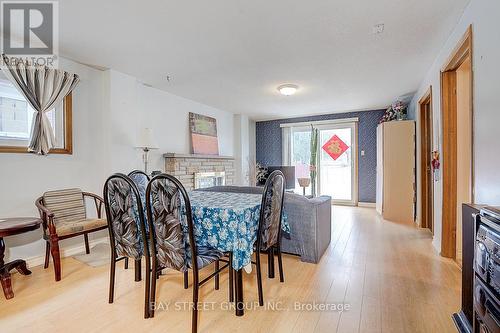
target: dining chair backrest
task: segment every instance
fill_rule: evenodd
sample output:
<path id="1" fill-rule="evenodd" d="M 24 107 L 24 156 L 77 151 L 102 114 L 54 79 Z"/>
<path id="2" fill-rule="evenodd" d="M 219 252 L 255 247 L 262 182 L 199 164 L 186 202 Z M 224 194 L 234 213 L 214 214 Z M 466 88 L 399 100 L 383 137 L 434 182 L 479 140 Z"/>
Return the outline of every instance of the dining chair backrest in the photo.
<path id="1" fill-rule="evenodd" d="M 197 257 L 196 246 L 194 236 L 193 224 L 190 201 L 187 193 L 184 187 L 179 180 L 170 175 L 162 173 L 152 178 L 147 187 L 146 193 L 147 219 L 149 227 L 150 240 L 156 251 L 157 262 L 161 267 L 174 269 L 183 272 L 187 271 L 187 264 L 186 260 L 187 256 L 185 243 L 184 230 L 183 228 L 187 228 L 189 245 L 191 250 L 191 259 Z M 197 261 L 192 259 L 193 264 L 192 268 L 197 270 Z"/>
<path id="2" fill-rule="evenodd" d="M 260 250 L 266 250 L 280 241 L 280 235 L 284 196 L 285 190 L 285 178 L 282 172 L 278 170 L 271 173 L 268 177 L 265 184 L 262 199 L 258 229 L 257 240 L 257 248 Z"/>
<path id="3" fill-rule="evenodd" d="M 134 170 L 128 174 L 128 176 L 135 184 L 141 196 L 141 199 L 143 199 L 143 205 L 145 208 L 145 196 L 146 188 L 150 179 L 150 177 L 144 172 L 140 170 Z"/>
<path id="4" fill-rule="evenodd" d="M 120 256 L 129 257 L 135 259 L 140 259 L 143 255 L 149 258 L 149 248 L 143 244 L 147 244 L 145 220 L 141 199 L 137 187 L 129 177 L 120 173 L 116 173 L 109 177 L 104 184 L 103 194 L 110 238 L 111 246 L 115 256 Z"/>
<path id="5" fill-rule="evenodd" d="M 146 189 L 148 184 L 150 180 L 150 177 L 144 172 L 140 170 L 134 170 L 128 174 L 128 176 L 134 183 L 137 187 L 141 200 L 141 205 L 142 203 L 144 217 L 147 219 L 146 204 Z M 147 224 L 148 223 L 145 223 L 146 227 L 146 233 L 148 233 Z"/>

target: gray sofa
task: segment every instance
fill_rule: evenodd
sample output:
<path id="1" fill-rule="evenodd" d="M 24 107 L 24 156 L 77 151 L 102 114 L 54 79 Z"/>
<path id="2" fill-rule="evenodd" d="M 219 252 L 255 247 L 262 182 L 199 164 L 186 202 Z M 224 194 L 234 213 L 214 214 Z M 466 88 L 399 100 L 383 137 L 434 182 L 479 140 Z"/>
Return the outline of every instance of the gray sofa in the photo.
<path id="1" fill-rule="evenodd" d="M 303 196 L 292 193 L 285 193 L 284 209 L 290 228 L 290 238 L 282 237 L 282 251 L 285 252 L 299 255 L 304 262 L 317 263 L 319 261 L 329 245 L 331 240 L 331 199 L 328 195 L 309 199 Z M 229 192 L 262 194 L 263 188 L 259 187 L 229 186 L 218 186 L 200 189 L 200 191 L 223 192 Z"/>

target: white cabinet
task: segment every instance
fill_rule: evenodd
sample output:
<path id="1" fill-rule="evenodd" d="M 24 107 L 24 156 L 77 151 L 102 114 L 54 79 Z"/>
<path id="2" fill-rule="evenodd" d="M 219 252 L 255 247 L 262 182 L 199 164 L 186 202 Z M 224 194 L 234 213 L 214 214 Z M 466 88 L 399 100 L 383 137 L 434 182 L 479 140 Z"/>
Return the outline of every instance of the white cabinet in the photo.
<path id="1" fill-rule="evenodd" d="M 377 129 L 377 179 L 376 208 L 378 213 L 382 215 L 384 219 L 396 222 L 414 222 L 415 180 L 415 125 L 414 121 L 393 121 L 380 124 Z"/>
<path id="2" fill-rule="evenodd" d="M 382 124 L 377 127 L 377 155 L 376 178 L 376 209 L 379 214 L 382 214 L 383 210 L 382 204 L 383 200 L 383 128 Z"/>

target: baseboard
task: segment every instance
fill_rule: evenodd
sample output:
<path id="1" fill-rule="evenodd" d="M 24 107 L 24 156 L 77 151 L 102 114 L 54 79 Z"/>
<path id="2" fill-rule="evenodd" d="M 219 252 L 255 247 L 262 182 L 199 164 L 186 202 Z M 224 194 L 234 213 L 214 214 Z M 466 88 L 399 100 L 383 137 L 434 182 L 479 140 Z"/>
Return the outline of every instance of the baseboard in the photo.
<path id="1" fill-rule="evenodd" d="M 83 241 L 81 244 L 68 247 L 64 248 L 60 248 L 61 258 L 69 257 L 74 255 L 81 254 L 85 253 L 85 245 Z M 36 256 L 25 259 L 27 263 L 28 267 L 33 267 L 43 265 L 45 261 L 45 254 Z M 91 248 L 95 245 L 103 243 L 109 243 L 108 237 L 104 237 L 97 239 L 88 241 Z M 52 258 L 50 258 L 50 264 L 52 267 L 53 263 Z"/>
<path id="2" fill-rule="evenodd" d="M 358 202 L 358 207 L 363 207 L 374 208 L 376 207 L 376 203 L 366 202 Z"/>

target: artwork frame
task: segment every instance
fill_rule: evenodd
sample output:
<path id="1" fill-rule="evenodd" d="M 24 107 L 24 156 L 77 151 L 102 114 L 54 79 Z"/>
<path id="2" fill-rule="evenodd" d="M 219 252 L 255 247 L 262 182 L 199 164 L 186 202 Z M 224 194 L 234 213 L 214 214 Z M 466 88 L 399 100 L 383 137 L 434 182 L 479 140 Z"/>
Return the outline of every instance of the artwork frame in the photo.
<path id="1" fill-rule="evenodd" d="M 217 126 L 217 122 L 216 118 L 190 112 L 189 115 L 189 124 L 191 140 L 191 153 L 199 155 L 219 155 L 218 141 Z"/>

